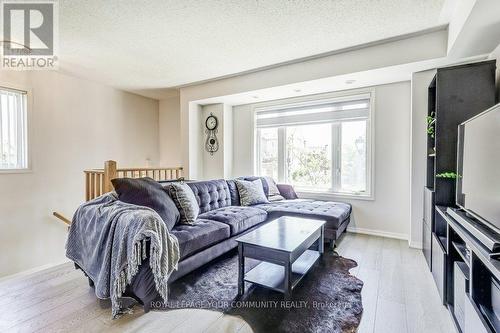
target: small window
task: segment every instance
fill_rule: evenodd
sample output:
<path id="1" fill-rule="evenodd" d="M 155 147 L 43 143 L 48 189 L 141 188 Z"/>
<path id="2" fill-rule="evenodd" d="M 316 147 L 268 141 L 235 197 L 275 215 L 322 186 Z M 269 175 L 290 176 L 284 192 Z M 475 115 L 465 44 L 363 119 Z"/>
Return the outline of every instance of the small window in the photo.
<path id="1" fill-rule="evenodd" d="M 0 172 L 3 171 L 28 169 L 28 147 L 27 142 L 28 136 L 27 131 L 28 127 L 27 122 L 27 92 L 0 87 Z"/>
<path id="2" fill-rule="evenodd" d="M 352 196 L 371 197 L 371 142 L 370 113 L 372 93 L 332 99 L 314 100 L 306 103 L 285 105 L 264 109 L 257 109 L 256 114 L 256 150 L 257 172 L 263 176 L 270 176 L 282 182 L 293 184 L 301 192 L 321 192 Z"/>

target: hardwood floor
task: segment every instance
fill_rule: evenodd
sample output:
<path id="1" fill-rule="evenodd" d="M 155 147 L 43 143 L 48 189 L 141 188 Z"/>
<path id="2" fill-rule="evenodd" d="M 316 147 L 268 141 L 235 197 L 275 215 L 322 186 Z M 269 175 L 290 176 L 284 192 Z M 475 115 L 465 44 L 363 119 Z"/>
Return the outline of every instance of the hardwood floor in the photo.
<path id="1" fill-rule="evenodd" d="M 251 328 L 241 319 L 216 312 L 204 310 L 178 310 L 166 312 L 151 312 L 146 314 L 137 306 L 134 314 L 125 316 L 117 320 L 110 320 L 110 309 L 102 309 L 80 271 L 74 271 L 72 264 L 67 263 L 28 275 L 0 281 L 0 332 L 136 332 L 141 331 L 156 332 L 228 332 L 251 333 Z M 338 244 L 338 251 L 342 256 L 356 260 L 359 265 L 350 272 L 364 281 L 362 295 L 364 311 L 358 332 L 411 333 L 431 332 L 442 333 L 454 332 L 454 328 L 448 313 L 441 303 L 430 273 L 427 268 L 421 251 L 408 248 L 407 242 L 391 239 L 355 234 L 346 234 Z"/>
<path id="2" fill-rule="evenodd" d="M 406 241 L 362 235 L 347 234 L 345 238 L 339 243 L 338 252 L 345 257 L 352 258 L 357 261 L 358 267 L 350 271 L 364 282 L 362 296 L 364 311 L 363 316 L 358 332 L 407 332 L 416 333 L 427 332 L 446 333 L 455 331 L 454 327 L 448 312 L 439 299 L 438 292 L 421 251 L 409 248 Z"/>

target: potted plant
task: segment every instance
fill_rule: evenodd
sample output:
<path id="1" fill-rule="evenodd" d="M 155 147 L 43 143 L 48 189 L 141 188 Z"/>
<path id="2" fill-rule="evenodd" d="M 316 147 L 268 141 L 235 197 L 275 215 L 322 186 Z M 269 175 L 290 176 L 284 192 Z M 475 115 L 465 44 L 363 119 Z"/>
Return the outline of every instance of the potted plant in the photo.
<path id="1" fill-rule="evenodd" d="M 459 175 L 454 172 L 445 172 L 437 174 L 436 173 L 436 178 L 452 179 L 456 179 L 460 177 Z"/>
<path id="2" fill-rule="evenodd" d="M 427 132 L 430 137 L 434 139 L 435 135 L 435 127 L 434 125 L 436 120 L 434 111 L 433 113 L 432 111 L 431 113 L 428 117 L 427 115 Z"/>

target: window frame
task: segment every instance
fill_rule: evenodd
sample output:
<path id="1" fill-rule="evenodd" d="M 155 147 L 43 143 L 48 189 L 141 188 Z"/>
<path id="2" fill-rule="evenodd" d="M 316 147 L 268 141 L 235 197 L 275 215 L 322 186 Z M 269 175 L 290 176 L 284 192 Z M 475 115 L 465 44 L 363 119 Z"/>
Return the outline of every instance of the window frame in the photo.
<path id="1" fill-rule="evenodd" d="M 27 149 L 26 156 L 27 160 L 26 167 L 22 168 L 0 169 L 0 175 L 7 174 L 16 174 L 31 173 L 33 172 L 32 155 L 32 121 L 32 114 L 33 98 L 32 89 L 29 87 L 11 83 L 9 82 L 0 81 L 0 89 L 18 91 L 26 93 L 26 151 Z"/>
<path id="2" fill-rule="evenodd" d="M 375 188 L 374 184 L 375 166 L 375 100 L 376 98 L 374 89 L 358 89 L 348 91 L 311 95 L 268 102 L 253 104 L 253 110 L 254 136 L 253 140 L 254 144 L 254 174 L 260 175 L 260 143 L 259 128 L 257 128 L 257 112 L 270 111 L 295 107 L 307 107 L 327 103 L 333 103 L 359 99 L 361 95 L 369 95 L 369 109 L 368 116 L 366 120 L 367 141 L 366 150 L 366 184 L 367 188 L 365 193 L 360 193 L 340 192 L 338 188 L 333 188 L 340 183 L 340 173 L 336 172 L 340 167 L 339 163 L 341 159 L 334 159 L 333 157 L 341 152 L 335 152 L 340 143 L 341 139 L 334 140 L 333 135 L 341 136 L 341 130 L 334 130 L 334 127 L 340 128 L 342 121 L 331 123 L 332 128 L 332 188 L 327 191 L 313 191 L 298 189 L 297 192 L 302 198 L 321 199 L 343 198 L 348 199 L 371 200 L 375 200 Z M 278 162 L 282 158 L 286 161 L 286 145 L 286 126 L 277 126 L 278 132 Z M 278 163 L 278 182 L 286 182 L 286 163 Z"/>

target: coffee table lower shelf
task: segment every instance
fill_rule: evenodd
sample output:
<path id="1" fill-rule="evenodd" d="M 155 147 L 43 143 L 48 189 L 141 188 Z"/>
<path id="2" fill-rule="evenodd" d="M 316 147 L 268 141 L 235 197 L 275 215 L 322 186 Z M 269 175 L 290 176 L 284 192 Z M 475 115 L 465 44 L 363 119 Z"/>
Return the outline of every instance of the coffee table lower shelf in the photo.
<path id="1" fill-rule="evenodd" d="M 281 292 L 285 292 L 284 284 L 285 276 L 285 270 L 284 266 L 263 261 L 245 274 L 244 280 L 255 284 Z M 306 250 L 292 265 L 291 288 L 293 289 L 300 281 L 320 257 L 320 253 L 318 251 Z"/>

